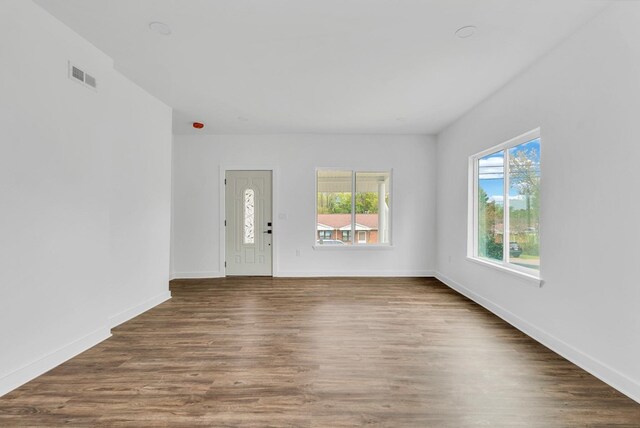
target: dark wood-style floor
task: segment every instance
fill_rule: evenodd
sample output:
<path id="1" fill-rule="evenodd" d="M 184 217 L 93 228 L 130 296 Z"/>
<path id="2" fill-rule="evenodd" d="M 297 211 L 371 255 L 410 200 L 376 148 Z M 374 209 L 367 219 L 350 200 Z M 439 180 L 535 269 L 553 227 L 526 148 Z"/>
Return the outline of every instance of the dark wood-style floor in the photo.
<path id="1" fill-rule="evenodd" d="M 407 278 L 309 279 L 232 278 L 172 282 L 173 299 L 118 327 L 111 338 L 0 399 L 0 426 L 137 426 L 248 426 L 337 427 L 369 425 L 395 427 L 460 427 L 483 426 L 518 427 L 589 427 L 640 426 L 640 406 L 434 279 Z"/>

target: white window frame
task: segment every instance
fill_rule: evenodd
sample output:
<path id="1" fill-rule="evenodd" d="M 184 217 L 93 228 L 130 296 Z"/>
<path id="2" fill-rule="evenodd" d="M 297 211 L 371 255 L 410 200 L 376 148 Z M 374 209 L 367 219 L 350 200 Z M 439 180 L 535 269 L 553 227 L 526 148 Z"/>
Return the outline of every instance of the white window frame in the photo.
<path id="1" fill-rule="evenodd" d="M 520 266 L 508 262 L 510 229 L 509 220 L 509 200 L 508 196 L 510 187 L 509 167 L 509 149 L 536 139 L 541 138 L 539 127 L 505 142 L 475 154 L 469 157 L 469 182 L 467 256 L 467 260 L 486 266 L 498 269 L 517 276 L 538 285 L 542 285 L 541 271 Z M 504 182 L 503 193 L 504 197 L 503 208 L 503 257 L 502 261 L 483 258 L 478 255 L 478 197 L 479 193 L 478 184 L 478 160 L 486 156 L 504 150 Z M 508 244 L 505 246 L 505 239 Z"/>
<path id="2" fill-rule="evenodd" d="M 363 250 L 388 250 L 393 249 L 393 218 L 394 214 L 393 203 L 393 168 L 365 169 L 354 169 L 343 167 L 317 167 L 315 171 L 314 178 L 314 241 L 313 250 L 320 250 L 338 251 Z M 318 171 L 350 171 L 352 174 L 351 194 L 352 192 L 351 224 L 353 229 L 350 235 L 351 245 L 316 245 L 318 213 L 318 205 L 317 201 L 318 187 Z M 356 176 L 359 173 L 380 173 L 384 172 L 389 174 L 389 184 L 388 189 L 389 197 L 389 201 L 388 205 L 389 209 L 389 242 L 381 244 L 380 243 L 372 244 L 358 244 L 354 242 L 357 232 L 355 229 L 355 223 L 356 212 L 355 214 Z"/>

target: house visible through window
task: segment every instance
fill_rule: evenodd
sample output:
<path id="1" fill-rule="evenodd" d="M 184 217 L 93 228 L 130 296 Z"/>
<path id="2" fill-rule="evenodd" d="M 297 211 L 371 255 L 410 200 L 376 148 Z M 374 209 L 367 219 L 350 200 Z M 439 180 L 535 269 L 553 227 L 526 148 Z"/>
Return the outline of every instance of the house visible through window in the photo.
<path id="1" fill-rule="evenodd" d="M 510 267 L 523 272 L 539 276 L 540 264 L 539 242 L 540 196 L 540 156 L 541 144 L 539 130 L 535 130 L 474 156 L 470 157 L 470 171 L 473 175 L 471 192 L 473 208 L 473 217 L 470 222 L 473 233 L 469 242 L 469 253 L 471 257 Z"/>
<path id="2" fill-rule="evenodd" d="M 316 229 L 318 238 L 317 245 L 327 244 L 321 237 L 320 232 L 331 231 L 332 235 L 339 238 L 334 238 L 330 244 L 353 245 L 389 245 L 391 233 L 390 228 L 390 187 L 391 175 L 390 171 L 372 172 L 344 170 L 326 170 L 322 169 L 317 171 Z"/>

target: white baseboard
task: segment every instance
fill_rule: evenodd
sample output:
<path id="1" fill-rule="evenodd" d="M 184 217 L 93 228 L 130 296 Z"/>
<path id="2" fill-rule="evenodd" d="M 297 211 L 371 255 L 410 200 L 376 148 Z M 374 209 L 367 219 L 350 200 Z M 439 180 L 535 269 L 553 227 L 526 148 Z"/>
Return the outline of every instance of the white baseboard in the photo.
<path id="1" fill-rule="evenodd" d="M 485 298 L 441 273 L 436 272 L 435 277 L 449 287 L 477 303 L 540 343 L 624 394 L 640 404 L 640 382 L 634 380 L 613 368 L 543 330 L 521 318 L 499 305 Z"/>
<path id="2" fill-rule="evenodd" d="M 279 271 L 275 277 L 433 277 L 436 273 L 431 270 L 401 271 L 376 271 L 369 270 L 365 271 L 341 271 L 337 272 L 317 271 Z"/>
<path id="3" fill-rule="evenodd" d="M 368 270 L 364 271 L 341 271 L 337 272 L 317 271 L 284 271 L 274 272 L 273 276 L 286 278 L 291 277 L 434 277 L 436 271 L 430 270 L 400 271 L 377 271 Z M 212 272 L 178 272 L 170 274 L 170 279 L 197 279 L 220 278 L 225 277 L 225 274 L 219 271 Z"/>
<path id="4" fill-rule="evenodd" d="M 0 378 L 0 396 L 1 396 L 45 373 L 66 361 L 94 346 L 111 336 L 109 327 L 105 325 L 66 345 L 32 362 L 27 364 L 12 372 Z"/>
<path id="5" fill-rule="evenodd" d="M 113 328 L 139 315 L 171 298 L 171 294 L 168 290 L 148 299 L 139 304 L 110 317 L 109 318 L 109 324 L 111 328 Z"/>
<path id="6" fill-rule="evenodd" d="M 108 324 L 32 362 L 27 364 L 0 378 L 0 397 L 52 369 L 70 359 L 94 346 L 111 336 L 110 329 L 146 311 L 171 298 L 170 292 L 166 291 L 120 313 L 110 317 Z"/>
<path id="7" fill-rule="evenodd" d="M 219 278 L 225 276 L 223 272 L 217 271 L 211 271 L 207 272 L 175 272 L 170 274 L 170 280 L 179 279 L 198 279 Z"/>

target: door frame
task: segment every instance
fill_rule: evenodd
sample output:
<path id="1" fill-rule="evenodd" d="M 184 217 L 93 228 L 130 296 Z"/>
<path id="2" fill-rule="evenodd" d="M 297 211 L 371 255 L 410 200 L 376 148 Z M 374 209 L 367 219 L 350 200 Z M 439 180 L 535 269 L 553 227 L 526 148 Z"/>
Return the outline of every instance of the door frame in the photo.
<path id="1" fill-rule="evenodd" d="M 278 209 L 278 196 L 277 192 L 278 186 L 278 176 L 276 167 L 272 165 L 241 165 L 233 164 L 225 165 L 221 164 L 219 167 L 219 234 L 220 238 L 219 243 L 219 263 L 221 276 L 226 278 L 226 269 L 225 265 L 226 253 L 226 230 L 225 226 L 226 208 L 226 191 L 225 180 L 227 171 L 270 171 L 272 180 L 271 186 L 272 210 L 272 240 L 271 244 L 272 258 L 272 277 L 278 276 L 277 265 L 277 260 L 279 237 L 278 235 L 279 227 L 277 215 Z"/>

